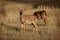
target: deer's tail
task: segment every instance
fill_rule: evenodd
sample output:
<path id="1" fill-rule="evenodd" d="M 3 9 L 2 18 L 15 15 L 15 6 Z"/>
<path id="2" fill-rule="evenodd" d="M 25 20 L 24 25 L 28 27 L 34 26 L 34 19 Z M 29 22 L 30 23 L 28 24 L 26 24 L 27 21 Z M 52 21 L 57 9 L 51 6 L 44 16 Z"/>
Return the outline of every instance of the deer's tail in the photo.
<path id="1" fill-rule="evenodd" d="M 34 28 L 33 33 L 35 30 L 38 34 L 38 26 L 34 23 L 31 24 L 35 27 Z"/>

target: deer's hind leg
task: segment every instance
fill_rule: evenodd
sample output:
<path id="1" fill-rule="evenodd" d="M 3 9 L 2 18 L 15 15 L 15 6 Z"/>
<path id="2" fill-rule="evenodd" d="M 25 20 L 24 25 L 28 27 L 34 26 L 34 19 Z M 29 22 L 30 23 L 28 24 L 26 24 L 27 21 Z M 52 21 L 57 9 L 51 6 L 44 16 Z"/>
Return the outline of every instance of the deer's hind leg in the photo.
<path id="1" fill-rule="evenodd" d="M 46 26 L 46 18 L 41 19 L 44 21 L 44 25 Z"/>
<path id="2" fill-rule="evenodd" d="M 34 28 L 33 33 L 36 31 L 38 34 L 38 28 L 37 24 L 33 23 L 31 24 L 35 27 L 32 28 Z"/>

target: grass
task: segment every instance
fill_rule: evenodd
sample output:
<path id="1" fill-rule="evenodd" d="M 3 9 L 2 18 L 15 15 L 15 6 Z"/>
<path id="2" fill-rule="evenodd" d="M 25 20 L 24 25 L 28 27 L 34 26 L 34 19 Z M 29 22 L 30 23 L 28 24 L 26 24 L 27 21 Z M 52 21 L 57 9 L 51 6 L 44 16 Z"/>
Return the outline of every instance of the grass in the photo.
<path id="1" fill-rule="evenodd" d="M 17 26 L 12 26 L 2 23 L 0 23 L 0 27 L 6 27 L 7 30 L 12 30 L 17 31 L 21 31 L 21 28 L 15 27 Z M 25 29 L 25 31 L 30 32 L 31 32 L 33 31 L 29 29 Z"/>
<path id="2" fill-rule="evenodd" d="M 29 29 L 25 29 L 25 31 L 29 32 L 33 32 L 33 30 Z"/>
<path id="3" fill-rule="evenodd" d="M 5 24 L 1 23 L 0 26 L 3 26 Z"/>
<path id="4" fill-rule="evenodd" d="M 0 26 L 1 28 L 3 26 L 10 30 L 20 31 L 20 29 L 15 26 L 5 25 L 7 24 L 1 23 Z"/>
<path id="5" fill-rule="evenodd" d="M 11 30 L 18 31 L 18 32 L 21 31 L 22 28 L 18 28 L 17 26 L 12 26 L 2 23 L 0 23 L 0 27 L 6 27 L 7 30 Z M 26 32 L 33 32 L 33 30 L 31 29 L 25 29 Z M 37 24 L 40 26 L 42 24 Z M 38 30 L 39 34 L 41 34 L 40 31 L 39 32 Z"/>
<path id="6" fill-rule="evenodd" d="M 41 35 L 41 31 L 38 31 L 38 34 Z"/>
<path id="7" fill-rule="evenodd" d="M 12 29 L 16 31 L 20 31 L 20 29 L 16 27 L 12 27 Z"/>

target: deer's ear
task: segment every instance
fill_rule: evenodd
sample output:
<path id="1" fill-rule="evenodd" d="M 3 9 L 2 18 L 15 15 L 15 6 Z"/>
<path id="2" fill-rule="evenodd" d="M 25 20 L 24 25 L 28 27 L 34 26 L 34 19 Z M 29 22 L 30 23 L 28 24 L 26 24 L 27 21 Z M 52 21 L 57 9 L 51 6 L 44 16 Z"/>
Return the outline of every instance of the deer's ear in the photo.
<path id="1" fill-rule="evenodd" d="M 23 14 L 23 10 L 19 10 L 20 15 L 22 15 Z"/>
<path id="2" fill-rule="evenodd" d="M 21 13 L 24 11 L 22 10 L 18 11 Z"/>

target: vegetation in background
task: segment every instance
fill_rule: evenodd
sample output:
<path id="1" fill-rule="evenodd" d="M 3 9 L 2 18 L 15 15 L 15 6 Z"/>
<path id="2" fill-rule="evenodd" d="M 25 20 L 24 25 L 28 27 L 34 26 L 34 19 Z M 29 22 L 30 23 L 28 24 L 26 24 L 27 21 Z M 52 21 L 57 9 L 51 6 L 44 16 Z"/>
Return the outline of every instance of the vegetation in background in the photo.
<path id="1" fill-rule="evenodd" d="M 37 6 L 39 5 L 35 4 L 32 6 L 34 10 L 35 9 L 39 7 Z"/>
<path id="2" fill-rule="evenodd" d="M 0 26 L 3 26 L 5 24 L 1 23 Z"/>

